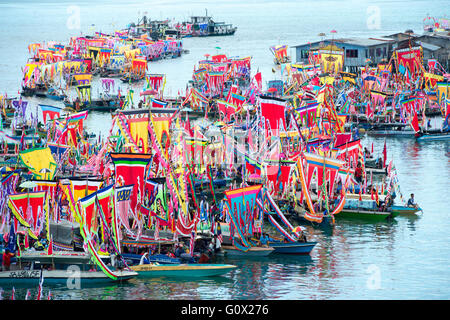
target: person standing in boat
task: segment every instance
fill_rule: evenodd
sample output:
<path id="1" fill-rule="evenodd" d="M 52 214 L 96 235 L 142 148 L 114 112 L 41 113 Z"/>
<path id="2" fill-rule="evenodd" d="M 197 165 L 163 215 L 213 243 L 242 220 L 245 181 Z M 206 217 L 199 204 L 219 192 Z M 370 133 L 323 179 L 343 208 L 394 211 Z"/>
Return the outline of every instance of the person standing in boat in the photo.
<path id="1" fill-rule="evenodd" d="M 362 164 L 358 163 L 357 168 L 355 170 L 355 180 L 359 183 L 363 182 L 362 181 L 362 170 L 361 165 Z"/>
<path id="2" fill-rule="evenodd" d="M 6 248 L 2 256 L 2 270 L 5 271 L 9 271 L 10 269 L 11 259 L 14 255 L 14 253 L 11 253 L 9 249 L 7 248 Z"/>

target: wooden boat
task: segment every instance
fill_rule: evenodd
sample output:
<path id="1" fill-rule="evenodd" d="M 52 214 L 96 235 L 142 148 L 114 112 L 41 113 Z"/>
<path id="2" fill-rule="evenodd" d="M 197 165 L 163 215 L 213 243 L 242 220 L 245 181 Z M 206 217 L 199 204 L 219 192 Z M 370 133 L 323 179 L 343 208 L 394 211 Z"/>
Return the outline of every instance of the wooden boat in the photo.
<path id="1" fill-rule="evenodd" d="M 367 135 L 372 136 L 385 136 L 398 137 L 413 138 L 415 133 L 412 129 L 409 124 L 399 123 L 383 123 L 379 124 L 376 124 L 366 130 Z"/>
<path id="2" fill-rule="evenodd" d="M 272 253 L 275 249 L 271 247 L 252 247 L 247 251 L 242 251 L 233 246 L 223 245 L 221 246 L 222 250 L 224 251 L 224 255 L 229 256 L 245 256 L 249 257 L 258 256 L 266 256 Z"/>
<path id="3" fill-rule="evenodd" d="M 90 262 L 91 258 L 89 254 L 82 252 L 70 252 L 60 251 L 48 256 L 47 252 L 24 252 L 16 260 L 16 264 L 11 264 L 11 271 L 0 271 L 0 283 L 19 284 L 28 284 L 33 283 L 38 284 L 42 270 L 45 282 L 58 283 L 66 283 L 76 276 L 80 281 L 80 285 L 93 284 L 97 284 L 126 281 L 138 275 L 135 271 L 115 270 L 116 281 L 109 277 L 102 271 L 98 269 Z"/>
<path id="4" fill-rule="evenodd" d="M 376 168 L 366 167 L 365 170 L 368 175 L 372 174 L 377 175 L 387 175 L 387 168 Z"/>
<path id="5" fill-rule="evenodd" d="M 423 210 L 419 207 L 415 208 L 416 207 L 401 206 L 397 206 L 393 205 L 392 207 L 391 205 L 391 212 L 392 212 L 398 215 L 408 215 L 415 214 L 420 211 L 422 211 Z"/>
<path id="6" fill-rule="evenodd" d="M 133 83 L 141 81 L 145 79 L 145 75 L 140 76 L 134 75 L 125 75 L 120 78 L 121 81 L 127 83 Z"/>
<path id="7" fill-rule="evenodd" d="M 450 140 L 450 131 L 444 132 L 439 131 L 441 130 L 437 130 L 435 131 L 430 131 L 422 133 L 421 132 L 419 136 L 416 136 L 416 140 L 419 142 L 428 141 L 435 141 L 446 140 Z"/>
<path id="8" fill-rule="evenodd" d="M 374 210 L 358 209 L 349 209 L 344 208 L 340 213 L 336 215 L 336 219 L 342 218 L 361 219 L 375 221 L 382 221 L 386 220 L 393 215 L 390 211 L 378 211 Z"/>
<path id="9" fill-rule="evenodd" d="M 56 89 L 51 88 L 44 92 L 37 92 L 36 91 L 35 96 L 42 98 L 46 98 L 58 101 L 63 100 L 67 98 L 67 95 L 66 95 L 62 93 L 58 93 Z"/>
<path id="10" fill-rule="evenodd" d="M 90 101 L 92 102 L 88 103 L 80 103 L 79 107 L 79 111 L 89 111 L 108 112 L 112 112 L 116 110 L 120 107 L 119 102 L 119 100 L 115 98 L 111 98 L 113 99 L 95 99 Z M 76 104 L 74 101 L 73 103 L 65 101 L 64 103 L 66 107 L 76 110 Z"/>
<path id="11" fill-rule="evenodd" d="M 144 264 L 142 265 L 131 266 L 131 269 L 139 274 L 140 277 L 181 277 L 185 278 L 196 277 L 202 277 L 219 276 L 225 274 L 234 269 L 238 267 L 234 265 L 224 264 Z"/>
<path id="12" fill-rule="evenodd" d="M 274 249 L 273 253 L 282 254 L 309 254 L 318 242 L 289 242 L 285 243 L 280 241 L 274 242 L 275 241 L 270 241 L 269 240 L 268 245 Z"/>
<path id="13" fill-rule="evenodd" d="M 211 17 L 206 14 L 205 16 L 192 16 L 189 24 L 192 24 L 192 28 L 190 33 L 183 33 L 181 37 L 196 37 L 217 36 L 221 36 L 234 35 L 238 27 L 235 27 L 231 24 L 226 24 L 223 22 L 217 22 L 213 21 L 212 17 Z"/>
<path id="14" fill-rule="evenodd" d="M 333 228 L 335 224 L 331 216 L 323 216 L 322 221 L 320 222 L 316 222 L 308 220 L 305 216 L 306 211 L 302 211 L 296 210 L 294 208 L 294 212 L 297 214 L 292 217 L 296 218 L 301 222 L 309 224 L 313 226 L 313 227 L 317 227 L 322 229 L 329 230 Z"/>
<path id="15" fill-rule="evenodd" d="M 360 219 L 374 221 L 385 221 L 386 219 L 395 217 L 398 214 L 394 212 L 393 213 L 389 207 L 385 211 L 380 211 L 375 200 L 372 200 L 370 195 L 361 195 L 362 200 L 359 200 L 360 194 L 346 194 L 346 202 L 341 212 L 335 216 L 336 219 L 345 218 L 356 219 Z M 384 201 L 385 196 L 379 194 L 379 200 L 380 202 Z"/>

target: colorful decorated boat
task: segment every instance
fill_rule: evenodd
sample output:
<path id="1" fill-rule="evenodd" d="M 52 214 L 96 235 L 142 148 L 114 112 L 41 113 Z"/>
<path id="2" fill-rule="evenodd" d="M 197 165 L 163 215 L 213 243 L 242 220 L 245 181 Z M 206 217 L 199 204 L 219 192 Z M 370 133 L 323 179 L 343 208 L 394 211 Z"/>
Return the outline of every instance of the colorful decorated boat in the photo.
<path id="1" fill-rule="evenodd" d="M 392 212 L 390 208 L 379 207 L 376 200 L 370 195 L 346 194 L 346 202 L 343 208 L 340 213 L 335 217 L 338 219 L 360 219 L 374 221 L 384 221 L 388 219 L 397 216 L 397 212 Z M 384 202 L 386 196 L 379 195 L 379 202 Z"/>

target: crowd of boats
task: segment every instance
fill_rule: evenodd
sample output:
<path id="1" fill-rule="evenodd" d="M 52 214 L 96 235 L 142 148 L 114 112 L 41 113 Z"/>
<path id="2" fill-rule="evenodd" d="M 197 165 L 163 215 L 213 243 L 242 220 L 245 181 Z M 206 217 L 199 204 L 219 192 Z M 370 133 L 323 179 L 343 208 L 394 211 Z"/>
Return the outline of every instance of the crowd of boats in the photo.
<path id="1" fill-rule="evenodd" d="M 276 254 L 310 254 L 318 243 L 309 239 L 306 227 L 333 229 L 337 220 L 387 222 L 402 214 L 418 214 L 422 212 L 413 195 L 407 200 L 402 196 L 395 165 L 388 155 L 387 142 L 390 137 L 410 137 L 425 142 L 430 139 L 448 139 L 450 108 L 448 74 L 435 66 L 424 66 L 421 55 L 412 48 L 407 62 L 398 57 L 390 63 L 362 67 L 358 74 L 344 72 L 332 53 L 310 54 L 310 64 L 292 64 L 279 45 L 271 48 L 277 58 L 274 67 L 283 80 L 269 80 L 264 87 L 261 72 L 252 72 L 252 57 L 230 58 L 224 54 L 208 55 L 196 65 L 184 94 L 169 98 L 164 92 L 165 74 L 147 74 L 147 64 L 156 44 L 162 48 L 180 48 L 178 40 L 150 41 L 144 33 L 137 38 L 117 32 L 113 35 L 101 34 L 72 38 L 68 45 L 53 42 L 29 45 L 31 57 L 24 68 L 21 94 L 16 97 L 1 96 L 1 150 L 0 229 L 3 233 L 3 270 L 0 274 L 0 283 L 36 282 L 43 277 L 47 281 L 65 282 L 76 265 L 82 283 L 124 281 L 135 277 L 162 276 L 196 277 L 222 275 L 235 269 L 236 265 L 215 263 L 218 256 L 246 258 Z M 91 110 L 102 111 L 111 115 L 111 126 L 106 136 L 89 132 L 85 124 Z M 119 92 L 111 72 L 128 72 L 127 82 L 136 80 L 142 89 L 136 96 L 133 90 Z M 90 94 L 95 75 L 100 75 L 100 82 L 109 103 L 100 105 Z M 364 134 L 386 137 L 383 150 L 374 150 L 373 144 L 364 146 L 361 139 Z M 68 99 L 59 89 L 75 87 L 78 95 L 75 102 L 65 102 L 65 108 L 55 106 L 51 101 Z M 442 117 L 442 128 L 429 129 L 426 113 L 438 109 L 438 118 Z M 34 109 L 26 98 L 37 94 L 49 102 Z"/>

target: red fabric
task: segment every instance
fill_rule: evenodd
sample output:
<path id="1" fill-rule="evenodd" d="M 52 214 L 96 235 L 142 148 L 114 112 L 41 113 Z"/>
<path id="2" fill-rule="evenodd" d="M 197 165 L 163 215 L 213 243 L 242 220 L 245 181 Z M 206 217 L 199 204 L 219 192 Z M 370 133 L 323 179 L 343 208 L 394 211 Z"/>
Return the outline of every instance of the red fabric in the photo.
<path id="1" fill-rule="evenodd" d="M 420 67 L 418 63 L 421 63 L 421 53 L 419 49 L 415 49 L 417 50 L 412 50 L 401 52 L 397 52 L 398 59 L 399 63 L 400 64 L 406 67 L 410 71 L 412 76 L 414 75 L 416 71 L 418 71 Z"/>
<path id="2" fill-rule="evenodd" d="M 335 137 L 336 137 L 334 144 L 335 145 L 337 146 L 342 145 L 351 141 L 352 135 L 351 133 L 336 133 Z"/>
<path id="3" fill-rule="evenodd" d="M 266 128 L 266 138 L 270 135 L 269 126 L 272 133 L 272 135 L 278 136 L 280 127 L 286 128 L 285 109 L 285 102 L 284 100 L 268 97 L 261 97 L 261 114 L 264 119 L 264 124 Z"/>
<path id="4" fill-rule="evenodd" d="M 273 183 L 273 191 L 276 193 L 280 191 L 280 183 L 282 184 L 282 188 L 285 189 L 289 181 L 290 174 L 291 170 L 291 166 L 287 165 L 288 166 L 272 166 L 268 165 L 267 168 L 267 176 L 268 180 L 272 185 Z M 279 175 L 279 173 L 280 168 L 281 169 L 281 173 Z"/>
<path id="5" fill-rule="evenodd" d="M 415 132 L 418 133 L 420 130 L 418 120 L 417 114 L 418 113 L 414 112 L 414 116 L 411 122 L 411 125 Z"/>
<path id="6" fill-rule="evenodd" d="M 214 62 L 223 62 L 227 61 L 227 59 L 226 55 L 222 55 L 224 54 L 220 55 L 216 55 L 211 57 Z"/>
<path id="7" fill-rule="evenodd" d="M 231 119 L 235 114 L 235 110 L 236 111 L 234 107 L 230 105 L 217 101 L 217 105 L 220 113 L 222 113 L 226 118 L 228 123 Z"/>

